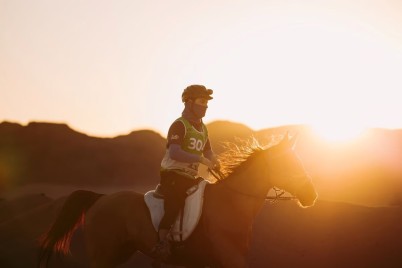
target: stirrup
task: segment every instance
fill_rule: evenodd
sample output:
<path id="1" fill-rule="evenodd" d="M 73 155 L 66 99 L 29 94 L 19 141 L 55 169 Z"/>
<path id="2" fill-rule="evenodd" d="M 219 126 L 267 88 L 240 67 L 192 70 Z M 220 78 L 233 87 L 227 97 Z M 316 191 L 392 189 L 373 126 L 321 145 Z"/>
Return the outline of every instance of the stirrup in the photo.
<path id="1" fill-rule="evenodd" d="M 168 240 L 161 240 L 155 245 L 151 252 L 152 256 L 161 261 L 167 261 L 171 254 L 171 246 Z"/>

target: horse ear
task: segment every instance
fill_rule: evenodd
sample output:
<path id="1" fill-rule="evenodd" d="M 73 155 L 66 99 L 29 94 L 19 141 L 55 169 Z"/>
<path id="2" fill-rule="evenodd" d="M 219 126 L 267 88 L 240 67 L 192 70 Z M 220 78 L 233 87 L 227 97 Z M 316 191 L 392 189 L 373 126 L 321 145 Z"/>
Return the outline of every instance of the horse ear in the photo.
<path id="1" fill-rule="evenodd" d="M 295 148 L 298 137 L 298 136 L 297 132 L 294 136 L 291 137 L 289 133 L 289 131 L 287 131 L 284 137 L 281 142 L 282 146 L 286 146 L 284 147 L 293 149 Z"/>
<path id="2" fill-rule="evenodd" d="M 281 147 L 282 148 L 286 148 L 292 145 L 290 143 L 289 131 L 287 131 L 285 135 L 284 135 L 282 139 L 279 143 L 279 144 Z"/>
<path id="3" fill-rule="evenodd" d="M 298 133 L 297 133 L 292 137 L 290 139 L 290 147 L 293 149 L 295 149 L 296 144 L 298 140 Z"/>
<path id="4" fill-rule="evenodd" d="M 288 142 L 290 139 L 289 131 L 287 131 L 285 137 L 285 138 Z"/>

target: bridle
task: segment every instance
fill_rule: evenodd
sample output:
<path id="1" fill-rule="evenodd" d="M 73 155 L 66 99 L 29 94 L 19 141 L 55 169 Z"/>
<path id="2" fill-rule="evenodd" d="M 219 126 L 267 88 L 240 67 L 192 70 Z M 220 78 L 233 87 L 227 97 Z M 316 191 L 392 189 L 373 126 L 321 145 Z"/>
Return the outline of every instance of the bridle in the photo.
<path id="1" fill-rule="evenodd" d="M 292 200 L 297 199 L 294 195 L 288 196 L 283 196 L 286 192 L 285 190 L 275 187 L 271 188 L 275 191 L 275 196 L 271 196 L 267 195 L 263 198 L 266 200 L 269 200 L 271 204 L 278 202 L 280 200 Z M 218 182 L 222 182 L 224 180 L 224 176 L 220 170 L 213 170 L 208 168 L 208 170 Z M 252 198 L 258 199 L 259 197 L 255 195 L 247 193 L 242 192 L 232 188 L 226 185 L 226 189 L 227 189 L 238 194 Z"/>

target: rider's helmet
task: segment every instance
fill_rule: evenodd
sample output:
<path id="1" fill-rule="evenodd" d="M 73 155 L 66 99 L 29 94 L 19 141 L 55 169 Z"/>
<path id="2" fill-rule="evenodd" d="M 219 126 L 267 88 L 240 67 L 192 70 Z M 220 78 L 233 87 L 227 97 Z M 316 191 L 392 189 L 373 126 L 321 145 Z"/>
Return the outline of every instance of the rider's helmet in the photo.
<path id="1" fill-rule="evenodd" d="M 205 86 L 201 85 L 191 85 L 184 89 L 184 90 L 182 94 L 182 102 L 186 102 L 190 99 L 203 98 L 210 100 L 214 98 L 210 95 L 214 94 L 212 89 L 207 89 Z"/>

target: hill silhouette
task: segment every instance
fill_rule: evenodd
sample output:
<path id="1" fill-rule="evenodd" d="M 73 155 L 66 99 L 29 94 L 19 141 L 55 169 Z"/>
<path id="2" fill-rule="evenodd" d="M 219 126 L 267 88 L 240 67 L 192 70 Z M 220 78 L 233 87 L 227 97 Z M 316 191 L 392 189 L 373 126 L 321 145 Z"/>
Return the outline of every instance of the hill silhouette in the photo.
<path id="1" fill-rule="evenodd" d="M 402 205 L 402 130 L 392 130 L 375 128 L 367 130 L 354 140 L 341 143 L 330 143 L 317 136 L 309 126 L 303 125 L 293 125 L 270 128 L 254 131 L 244 125 L 230 122 L 220 121 L 209 124 L 212 145 L 218 153 L 225 150 L 224 142 L 228 141 L 235 142 L 239 139 L 249 139 L 254 136 L 262 145 L 269 144 L 272 138 L 288 133 L 299 136 L 296 149 L 307 170 L 312 176 L 319 193 L 320 199 L 354 203 L 372 206 Z"/>
<path id="2" fill-rule="evenodd" d="M 126 185 L 144 183 L 155 184 L 159 178 L 159 168 L 165 147 L 165 140 L 156 132 L 145 130 L 132 132 L 127 135 L 120 136 L 113 138 L 99 138 L 91 137 L 73 130 L 64 124 L 38 123 L 33 122 L 24 127 L 13 123 L 3 122 L 0 126 L 0 159 L 2 169 L 0 175 L 0 190 L 8 187 L 36 183 L 70 184 L 79 185 Z"/>
<path id="3" fill-rule="evenodd" d="M 160 162 L 165 150 L 166 139 L 158 133 L 148 130 L 134 131 L 128 134 L 110 138 L 93 137 L 75 131 L 65 124 L 31 122 L 26 127 L 16 123 L 4 122 L 0 124 L 0 194 L 34 184 L 82 186 L 93 187 L 133 187 L 137 189 L 151 189 L 158 183 Z M 208 124 L 209 134 L 213 148 L 218 153 L 225 151 L 225 143 L 230 142 L 236 143 L 254 137 L 264 145 L 274 137 L 288 132 L 292 135 L 298 133 L 298 144 L 296 148 L 305 165 L 307 171 L 311 174 L 319 192 L 320 199 L 355 203 L 374 206 L 397 205 L 401 203 L 402 195 L 402 130 L 370 129 L 359 138 L 348 143 L 336 144 L 327 143 L 315 135 L 309 127 L 304 125 L 292 125 L 255 131 L 242 124 L 226 121 L 216 121 Z"/>

